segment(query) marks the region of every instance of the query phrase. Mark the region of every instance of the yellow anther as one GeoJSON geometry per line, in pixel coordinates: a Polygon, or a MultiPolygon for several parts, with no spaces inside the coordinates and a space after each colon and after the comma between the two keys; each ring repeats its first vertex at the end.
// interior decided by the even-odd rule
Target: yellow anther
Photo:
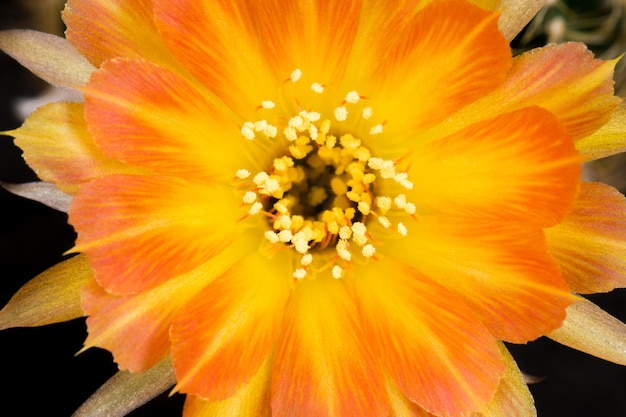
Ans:
{"type": "Polygon", "coordinates": [[[346,183],[340,178],[338,177],[333,177],[330,182],[330,186],[332,191],[335,195],[345,195],[348,190],[346,183]]]}
{"type": "Polygon", "coordinates": [[[326,191],[324,187],[316,186],[311,187],[307,200],[309,204],[314,207],[317,206],[326,200],[328,196],[326,191]]]}
{"type": "Polygon", "coordinates": [[[350,134],[345,134],[340,137],[340,144],[345,148],[350,149],[354,149],[358,148],[361,144],[361,141],[355,138],[350,134]]]}
{"type": "Polygon", "coordinates": [[[363,147],[360,147],[355,151],[354,156],[355,158],[360,161],[365,162],[370,159],[371,155],[368,149],[363,147]]]}
{"type": "Polygon", "coordinates": [[[293,159],[287,156],[282,156],[284,157],[274,159],[273,164],[274,169],[277,171],[286,171],[288,168],[293,167],[294,164],[293,159]]]}

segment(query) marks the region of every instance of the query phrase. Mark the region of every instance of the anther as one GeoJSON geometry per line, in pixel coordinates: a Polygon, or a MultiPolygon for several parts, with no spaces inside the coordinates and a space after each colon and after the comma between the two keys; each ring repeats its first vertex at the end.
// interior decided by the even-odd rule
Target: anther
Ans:
{"type": "Polygon", "coordinates": [[[353,104],[357,103],[360,99],[358,92],[354,91],[348,92],[345,98],[345,102],[348,103],[353,104]]]}
{"type": "Polygon", "coordinates": [[[347,114],[348,114],[347,110],[345,106],[339,106],[341,107],[337,107],[334,111],[334,115],[337,121],[345,121],[347,118],[347,114]]]}
{"type": "Polygon", "coordinates": [[[316,82],[311,85],[311,90],[316,93],[320,94],[323,93],[324,89],[324,86],[321,84],[316,82]]]}
{"type": "Polygon", "coordinates": [[[300,69],[296,68],[291,74],[290,76],[290,80],[295,83],[296,82],[300,79],[302,75],[302,71],[300,69]]]}
{"type": "Polygon", "coordinates": [[[333,278],[338,279],[340,279],[341,278],[343,274],[343,270],[339,265],[335,265],[332,270],[332,274],[333,278]]]}

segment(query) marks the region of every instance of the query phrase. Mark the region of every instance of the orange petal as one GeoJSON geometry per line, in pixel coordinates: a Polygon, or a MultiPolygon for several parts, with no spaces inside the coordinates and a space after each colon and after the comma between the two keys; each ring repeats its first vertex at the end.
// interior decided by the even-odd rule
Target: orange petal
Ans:
{"type": "Polygon", "coordinates": [[[585,160],[593,160],[617,154],[626,151],[626,122],[626,107],[623,105],[611,115],[610,120],[598,130],[591,135],[584,138],[576,142],[576,147],[582,155],[585,160]]]}
{"type": "Polygon", "coordinates": [[[170,350],[170,340],[169,333],[172,321],[181,309],[207,285],[216,277],[232,266],[238,259],[238,251],[251,249],[240,244],[228,249],[216,257],[185,274],[177,276],[158,286],[138,294],[127,296],[118,296],[108,293],[93,280],[83,287],[81,305],[88,317],[87,324],[89,333],[84,349],[94,346],[102,347],[110,351],[121,368],[137,372],[145,371],[163,359],[170,350]]]}
{"type": "Polygon", "coordinates": [[[40,326],[74,319],[84,315],[79,305],[80,293],[80,287],[93,275],[83,254],[78,256],[68,259],[48,269],[24,285],[0,311],[0,330],[16,327],[23,327],[40,326]]]}
{"type": "Polygon", "coordinates": [[[63,15],[63,19],[67,27],[66,36],[70,43],[80,51],[93,64],[98,67],[106,60],[117,57],[140,58],[146,58],[156,63],[172,62],[171,56],[163,44],[160,36],[154,24],[151,0],[69,0],[63,15]]]}
{"type": "Polygon", "coordinates": [[[244,140],[235,121],[230,119],[204,95],[178,75],[148,62],[117,59],[106,63],[101,70],[95,72],[85,91],[86,106],[85,117],[96,142],[105,154],[122,161],[158,172],[202,179],[217,177],[230,178],[246,161],[243,151],[244,140]]]}
{"type": "Polygon", "coordinates": [[[558,267],[548,252],[542,231],[517,223],[496,222],[469,218],[442,217],[425,217],[408,227],[408,237],[394,241],[386,241],[379,251],[414,266],[416,270],[450,290],[462,296],[473,311],[497,339],[517,343],[524,343],[547,333],[560,325],[564,318],[566,307],[576,300],[561,276],[558,267]]]}
{"type": "Polygon", "coordinates": [[[521,220],[544,225],[552,225],[561,220],[568,212],[577,190],[580,172],[580,158],[567,134],[550,113],[538,108],[529,108],[502,115],[491,120],[473,125],[450,136],[415,148],[410,158],[410,176],[414,179],[413,199],[424,212],[440,212],[474,216],[478,215],[510,220],[521,220]]]}
{"type": "MultiPolygon", "coordinates": [[[[256,26],[255,20],[271,18],[272,30],[279,31],[286,23],[287,7],[276,8],[276,16],[264,12],[257,16],[252,15],[245,2],[240,2],[205,0],[179,0],[175,2],[167,0],[153,0],[156,23],[166,45],[191,74],[225,102],[229,107],[242,116],[250,116],[255,108],[263,101],[274,99],[277,86],[296,68],[290,68],[288,73],[280,75],[281,79],[276,78],[267,67],[270,62],[264,54],[263,40],[255,30],[256,26]]],[[[270,6],[264,1],[263,7],[270,6]]],[[[292,38],[300,35],[293,33],[292,38]]],[[[290,38],[282,40],[288,42],[290,38]]]]}
{"type": "Polygon", "coordinates": [[[7,133],[15,137],[15,142],[24,152],[24,158],[42,180],[53,183],[65,192],[75,193],[81,183],[107,175],[132,172],[137,170],[105,156],[97,147],[87,130],[83,115],[84,105],[80,103],[58,102],[40,107],[27,119],[23,126],[16,130],[7,133]]]}
{"type": "Polygon", "coordinates": [[[626,205],[626,200],[623,195],[610,186],[598,183],[582,183],[580,193],[572,211],[561,223],[545,230],[551,252],[560,265],[563,275],[573,292],[588,293],[606,292],[618,287],[626,287],[626,205]]]}
{"type": "Polygon", "coordinates": [[[499,114],[534,105],[544,108],[552,113],[565,128],[571,138],[579,140],[591,134],[607,122],[620,102],[619,98],[613,96],[613,69],[617,60],[608,61],[596,60],[583,44],[575,43],[567,43],[538,48],[514,58],[514,63],[505,83],[492,93],[463,109],[443,123],[424,133],[424,137],[441,137],[450,134],[478,121],[491,118],[499,114]]]}
{"type": "Polygon", "coordinates": [[[355,296],[365,329],[365,338],[391,378],[406,397],[431,413],[444,416],[460,416],[483,408],[490,400],[504,371],[504,366],[494,338],[480,322],[472,309],[467,307],[461,298],[424,277],[414,269],[390,258],[383,261],[370,263],[355,275],[353,281],[355,296]]]}
{"type": "Polygon", "coordinates": [[[485,410],[475,417],[536,417],[537,415],[534,405],[534,401],[522,374],[518,368],[516,363],[504,345],[500,344],[500,352],[507,365],[507,370],[499,385],[494,397],[485,410]]]}
{"type": "Polygon", "coordinates": [[[189,395],[187,397],[183,411],[183,417],[270,417],[271,413],[269,391],[271,372],[271,357],[268,357],[265,362],[258,371],[245,386],[239,389],[235,395],[224,400],[220,401],[208,401],[197,396],[189,395]]]}
{"type": "Polygon", "coordinates": [[[115,175],[96,180],[83,185],[73,201],[69,214],[71,223],[79,234],[75,250],[87,253],[97,281],[108,291],[117,294],[137,293],[153,287],[173,277],[193,269],[221,251],[238,237],[236,225],[239,205],[230,187],[213,187],[168,177],[115,175]]]}
{"type": "Polygon", "coordinates": [[[530,51],[516,58],[509,77],[501,89],[501,93],[508,106],[519,106],[538,105],[552,112],[565,127],[572,138],[580,139],[592,133],[607,122],[620,101],[613,93],[613,71],[617,60],[605,61],[593,59],[593,54],[581,43],[568,43],[559,45],[550,45],[530,51]]]}
{"type": "Polygon", "coordinates": [[[286,309],[283,330],[274,358],[274,366],[272,372],[272,415],[278,417],[292,416],[296,414],[313,417],[332,416],[384,416],[388,415],[387,400],[378,358],[372,356],[368,347],[369,341],[361,331],[361,317],[342,281],[322,278],[300,282],[294,290],[286,309]]]}
{"type": "Polygon", "coordinates": [[[385,134],[393,141],[405,140],[407,135],[438,123],[464,106],[492,91],[503,80],[511,63],[509,45],[497,29],[497,15],[483,10],[464,1],[450,0],[431,3],[415,14],[407,16],[400,26],[388,27],[389,33],[377,33],[366,49],[355,51],[353,67],[346,78],[346,84],[357,83],[356,88],[366,89],[358,92],[371,98],[376,117],[389,122],[385,125],[385,134]],[[396,139],[395,134],[402,134],[402,138],[396,139]]]}
{"type": "Polygon", "coordinates": [[[224,400],[236,395],[243,386],[250,382],[270,355],[279,333],[284,307],[290,291],[290,272],[292,268],[292,255],[284,250],[269,260],[257,252],[249,254],[240,254],[238,263],[197,294],[191,302],[186,305],[174,321],[170,332],[172,344],[172,357],[177,377],[177,390],[213,401],[224,400]]]}

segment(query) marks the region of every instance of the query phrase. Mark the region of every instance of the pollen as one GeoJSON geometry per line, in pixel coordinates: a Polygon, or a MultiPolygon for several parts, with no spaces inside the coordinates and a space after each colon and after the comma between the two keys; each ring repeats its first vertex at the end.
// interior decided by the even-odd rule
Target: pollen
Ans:
{"type": "Polygon", "coordinates": [[[316,82],[311,85],[311,90],[316,93],[320,94],[324,92],[324,86],[321,84],[316,82]]]}
{"type": "MultiPolygon", "coordinates": [[[[296,100],[297,112],[290,115],[267,115],[266,119],[247,122],[242,126],[242,135],[247,139],[256,139],[276,154],[266,170],[258,171],[249,179],[252,174],[246,169],[239,169],[234,177],[242,182],[236,185],[241,192],[242,205],[248,212],[241,220],[257,215],[265,219],[264,241],[278,250],[289,250],[295,254],[293,276],[294,280],[314,279],[321,274],[328,274],[337,279],[369,262],[379,260],[378,245],[386,235],[407,236],[407,228],[404,223],[395,220],[404,215],[416,221],[416,206],[402,193],[389,194],[383,190],[411,189],[412,185],[408,172],[397,169],[395,161],[374,156],[366,142],[370,135],[382,133],[384,123],[369,126],[363,122],[373,115],[372,107],[357,108],[367,99],[353,90],[345,94],[341,105],[328,114],[304,106],[301,100],[296,100]],[[343,122],[347,120],[348,112],[346,105],[356,107],[362,118],[355,126],[347,127],[343,122]],[[272,119],[279,121],[280,129],[271,123],[272,119]],[[284,145],[284,154],[279,150],[284,145]]],[[[323,92],[325,88],[321,83],[312,83],[310,94],[323,92]]],[[[301,71],[295,70],[287,81],[297,82],[303,76],[301,71]]],[[[265,100],[260,107],[270,110],[275,108],[273,101],[265,100]]]]}

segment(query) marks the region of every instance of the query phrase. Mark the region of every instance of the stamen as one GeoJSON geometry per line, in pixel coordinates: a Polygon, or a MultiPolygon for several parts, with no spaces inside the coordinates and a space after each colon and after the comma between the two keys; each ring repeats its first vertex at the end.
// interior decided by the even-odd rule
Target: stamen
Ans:
{"type": "Polygon", "coordinates": [[[290,76],[290,80],[295,83],[296,82],[300,79],[302,75],[302,71],[300,69],[296,68],[291,74],[290,76]]]}
{"type": "Polygon", "coordinates": [[[398,233],[403,236],[406,236],[408,232],[406,226],[401,222],[399,222],[397,226],[398,233]]]}
{"type": "Polygon", "coordinates": [[[340,279],[343,275],[343,270],[340,266],[336,265],[334,267],[333,265],[332,274],[333,278],[338,279],[340,279]]]}
{"type": "Polygon", "coordinates": [[[240,169],[238,170],[237,171],[235,175],[237,179],[247,179],[245,178],[249,177],[250,173],[248,170],[244,169],[240,169]]]}
{"type": "Polygon", "coordinates": [[[348,92],[345,98],[345,102],[352,104],[356,104],[360,99],[358,92],[354,91],[348,92]]]}
{"type": "Polygon", "coordinates": [[[252,140],[255,138],[254,128],[254,124],[250,122],[245,122],[241,129],[241,132],[245,139],[252,140]]]}
{"type": "Polygon", "coordinates": [[[371,107],[367,107],[362,110],[362,115],[363,119],[367,120],[368,119],[373,115],[373,110],[371,107]]]}
{"type": "Polygon", "coordinates": [[[379,134],[383,132],[383,126],[382,124],[378,124],[374,126],[369,130],[370,135],[375,135],[379,134]]]}
{"type": "Polygon", "coordinates": [[[345,106],[339,106],[341,107],[337,107],[334,111],[334,115],[337,121],[346,121],[348,112],[345,106]]]}
{"type": "Polygon", "coordinates": [[[304,279],[307,273],[307,271],[306,270],[302,268],[299,268],[295,270],[293,274],[293,277],[299,280],[304,279]]]}
{"type": "Polygon", "coordinates": [[[270,100],[265,100],[267,101],[262,101],[261,106],[262,108],[267,109],[272,109],[275,107],[275,103],[274,102],[270,100]]]}
{"type": "Polygon", "coordinates": [[[324,92],[324,86],[321,84],[316,82],[311,85],[311,90],[315,92],[316,93],[320,94],[324,92]]]}

